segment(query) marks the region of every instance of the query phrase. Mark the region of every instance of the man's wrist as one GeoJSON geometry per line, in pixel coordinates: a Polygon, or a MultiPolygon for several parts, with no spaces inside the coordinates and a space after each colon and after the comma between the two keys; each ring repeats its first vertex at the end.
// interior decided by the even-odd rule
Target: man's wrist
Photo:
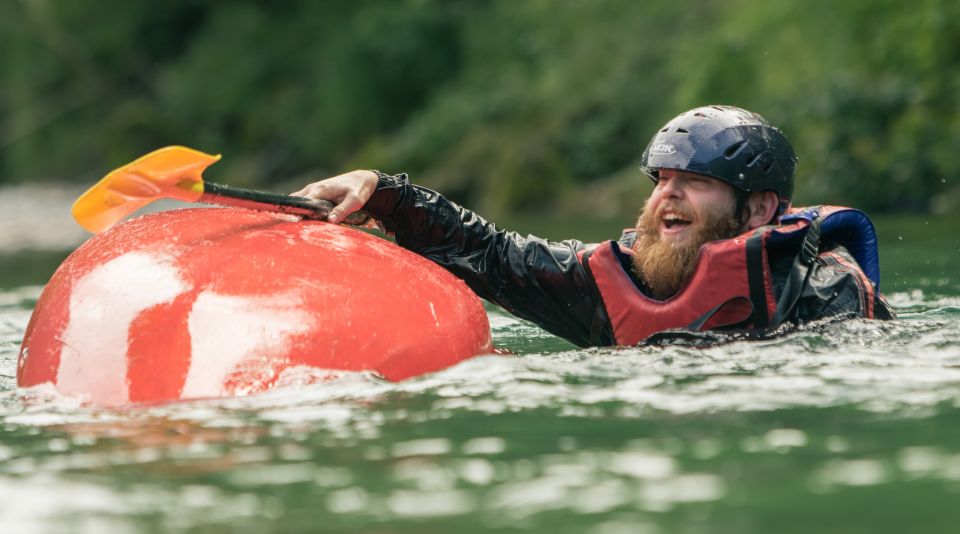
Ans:
{"type": "Polygon", "coordinates": [[[409,179],[405,173],[393,175],[374,169],[368,169],[377,176],[376,188],[366,204],[364,209],[375,219],[383,223],[388,223],[387,219],[393,216],[405,195],[405,187],[409,186],[409,179]]]}
{"type": "Polygon", "coordinates": [[[388,187],[396,187],[402,185],[403,181],[406,176],[405,174],[393,175],[386,173],[376,169],[370,169],[367,171],[376,175],[377,179],[377,189],[388,187]]]}

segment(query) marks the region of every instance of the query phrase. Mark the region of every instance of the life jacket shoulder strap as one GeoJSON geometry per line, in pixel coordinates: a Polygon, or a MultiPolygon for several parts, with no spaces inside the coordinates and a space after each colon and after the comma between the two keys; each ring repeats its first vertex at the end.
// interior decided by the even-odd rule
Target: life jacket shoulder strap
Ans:
{"type": "Polygon", "coordinates": [[[768,244],[774,247],[780,246],[791,241],[795,230],[818,219],[822,220],[821,238],[824,248],[837,243],[848,250],[862,270],[873,284],[876,291],[880,289],[880,277],[878,243],[876,231],[872,222],[864,212],[853,208],[838,206],[816,206],[795,209],[782,217],[775,233],[770,236],[768,244]]]}
{"type": "Polygon", "coordinates": [[[777,302],[775,315],[767,326],[769,328],[775,328],[784,322],[796,306],[812,271],[812,267],[820,251],[822,232],[823,219],[817,216],[808,226],[799,250],[796,255],[792,266],[788,274],[777,302]]]}
{"type": "Polygon", "coordinates": [[[746,246],[748,284],[750,299],[753,304],[753,323],[756,328],[761,329],[767,328],[770,322],[767,306],[758,304],[767,302],[767,287],[765,273],[767,269],[764,247],[764,233],[752,235],[747,241],[746,246]]]}

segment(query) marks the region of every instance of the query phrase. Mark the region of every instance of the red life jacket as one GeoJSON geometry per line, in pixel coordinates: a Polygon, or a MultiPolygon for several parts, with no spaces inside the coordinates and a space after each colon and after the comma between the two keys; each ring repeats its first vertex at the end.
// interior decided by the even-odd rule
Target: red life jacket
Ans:
{"type": "Polygon", "coordinates": [[[879,285],[879,272],[874,229],[866,215],[854,209],[829,206],[794,210],[780,219],[780,225],[764,227],[729,239],[710,242],[701,246],[693,274],[676,295],[662,301],[644,295],[625,271],[618,255],[632,256],[634,252],[614,241],[605,242],[581,254],[581,262],[591,274],[601,295],[618,345],[634,345],[659,332],[678,329],[691,330],[706,330],[724,327],[758,330],[773,328],[782,323],[797,301],[814,260],[828,256],[831,263],[854,272],[860,286],[863,312],[866,317],[873,317],[873,297],[879,285]],[[776,295],[767,252],[788,250],[795,255],[794,266],[776,295]],[[839,254],[820,252],[822,243],[826,247],[832,244],[844,245],[858,262],[854,265],[839,254]]]}

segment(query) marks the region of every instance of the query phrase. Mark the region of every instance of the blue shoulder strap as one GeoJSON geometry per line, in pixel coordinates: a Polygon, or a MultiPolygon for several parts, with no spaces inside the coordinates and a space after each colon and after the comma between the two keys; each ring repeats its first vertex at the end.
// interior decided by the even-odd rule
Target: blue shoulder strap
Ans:
{"type": "MultiPolygon", "coordinates": [[[[878,248],[876,232],[874,226],[866,214],[859,210],[849,208],[845,208],[827,215],[822,219],[821,228],[822,235],[821,240],[823,244],[828,245],[834,243],[844,246],[856,260],[862,270],[873,283],[876,290],[879,291],[880,283],[880,274],[878,248]]],[[[780,220],[781,224],[788,224],[801,220],[812,221],[820,216],[820,210],[816,208],[811,208],[800,212],[783,216],[780,220]]],[[[776,245],[792,239],[790,234],[782,234],[774,233],[770,236],[771,244],[776,245]]]]}

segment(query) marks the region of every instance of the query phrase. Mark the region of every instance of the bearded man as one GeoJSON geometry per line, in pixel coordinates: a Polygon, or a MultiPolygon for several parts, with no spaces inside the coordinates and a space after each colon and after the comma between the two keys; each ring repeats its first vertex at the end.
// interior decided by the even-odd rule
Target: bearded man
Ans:
{"type": "Polygon", "coordinates": [[[861,211],[829,206],[791,210],[796,155],[783,133],[757,114],[731,106],[710,106],[690,110],[672,119],[653,137],[643,154],[641,168],[656,184],[635,226],[618,239],[591,246],[574,240],[555,242],[505,231],[431,190],[410,184],[406,174],[390,175],[376,171],[355,171],[308,185],[294,195],[336,203],[327,220],[337,223],[361,207],[395,237],[398,244],[435,262],[465,281],[479,296],[580,346],[633,345],[668,336],[715,330],[761,334],[785,330],[784,326],[830,318],[892,318],[893,312],[879,294],[879,269],[874,228],[861,211]]]}

